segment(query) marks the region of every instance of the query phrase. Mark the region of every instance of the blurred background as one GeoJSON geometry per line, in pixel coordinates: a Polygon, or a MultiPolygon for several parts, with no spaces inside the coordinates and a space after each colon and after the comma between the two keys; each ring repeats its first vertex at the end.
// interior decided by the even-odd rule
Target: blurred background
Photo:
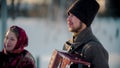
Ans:
{"type": "MultiPolygon", "coordinates": [[[[25,48],[32,53],[35,58],[36,62],[36,67],[39,68],[48,68],[48,66],[53,50],[56,49],[62,50],[63,45],[65,41],[66,41],[72,37],[71,33],[68,31],[66,21],[66,16],[67,18],[66,12],[67,8],[76,0],[0,0],[0,51],[2,50],[3,46],[3,42],[5,33],[8,28],[13,25],[17,25],[23,28],[26,32],[29,38],[29,46],[25,48]]],[[[120,0],[97,0],[100,5],[100,9],[96,17],[93,22],[92,27],[93,32],[101,42],[107,50],[109,53],[109,62],[110,68],[120,68],[120,4],[120,0]]]]}

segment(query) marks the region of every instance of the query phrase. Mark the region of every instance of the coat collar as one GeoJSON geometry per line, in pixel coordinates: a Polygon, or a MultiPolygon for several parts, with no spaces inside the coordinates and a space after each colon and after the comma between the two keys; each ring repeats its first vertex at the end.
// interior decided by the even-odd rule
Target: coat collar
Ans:
{"type": "Polygon", "coordinates": [[[77,37],[76,35],[76,40],[73,42],[83,42],[89,40],[92,35],[93,35],[92,31],[90,27],[85,28],[82,32],[81,31],[78,35],[77,37]]]}
{"type": "Polygon", "coordinates": [[[91,28],[92,27],[88,27],[86,28],[81,32],[77,35],[79,36],[76,36],[73,42],[74,43],[79,43],[79,45],[85,44],[86,43],[92,39],[93,38],[93,34],[91,28]]]}

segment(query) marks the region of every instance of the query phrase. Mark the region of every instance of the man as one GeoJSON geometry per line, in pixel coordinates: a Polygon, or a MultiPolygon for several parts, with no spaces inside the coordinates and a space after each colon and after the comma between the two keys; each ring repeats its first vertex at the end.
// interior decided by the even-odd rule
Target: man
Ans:
{"type": "MultiPolygon", "coordinates": [[[[73,36],[73,38],[65,43],[64,48],[63,46],[63,50],[69,51],[67,52],[70,53],[77,54],[78,56],[79,57],[86,61],[91,63],[91,64],[90,68],[109,68],[108,61],[109,57],[108,59],[108,53],[101,43],[99,42],[93,34],[91,28],[91,24],[94,18],[97,13],[99,8],[99,4],[95,1],[97,0],[79,0],[77,1],[69,8],[67,13],[68,13],[67,23],[69,31],[72,32],[73,36]]],[[[81,64],[76,64],[74,63],[70,65],[70,68],[87,68],[87,67],[83,65],[81,67],[81,64]]]]}

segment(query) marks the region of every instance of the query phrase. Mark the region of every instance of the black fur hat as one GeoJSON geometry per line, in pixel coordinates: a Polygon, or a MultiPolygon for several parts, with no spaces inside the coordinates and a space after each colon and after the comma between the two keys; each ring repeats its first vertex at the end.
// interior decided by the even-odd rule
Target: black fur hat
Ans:
{"type": "Polygon", "coordinates": [[[84,23],[87,25],[88,28],[91,24],[99,9],[99,4],[95,1],[97,0],[76,0],[78,1],[74,1],[76,2],[72,4],[69,8],[67,12],[69,15],[69,12],[76,16],[78,18],[84,23]]]}

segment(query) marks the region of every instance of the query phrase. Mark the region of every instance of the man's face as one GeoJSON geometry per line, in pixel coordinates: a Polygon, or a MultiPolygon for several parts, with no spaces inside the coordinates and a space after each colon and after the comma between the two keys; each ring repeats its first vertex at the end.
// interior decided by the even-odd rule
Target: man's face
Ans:
{"type": "Polygon", "coordinates": [[[68,28],[70,32],[78,32],[81,28],[81,22],[77,17],[70,13],[69,12],[69,16],[67,18],[67,22],[68,28]]]}

